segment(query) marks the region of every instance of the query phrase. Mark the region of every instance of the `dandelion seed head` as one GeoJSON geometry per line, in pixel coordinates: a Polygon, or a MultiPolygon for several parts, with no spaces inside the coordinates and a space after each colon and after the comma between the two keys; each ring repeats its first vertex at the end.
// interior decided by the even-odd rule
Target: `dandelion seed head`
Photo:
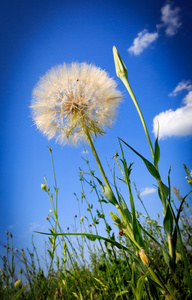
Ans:
{"type": "Polygon", "coordinates": [[[104,128],[112,125],[115,119],[117,109],[122,98],[120,91],[117,90],[117,84],[105,71],[98,68],[93,65],[89,65],[85,63],[73,63],[70,65],[63,64],[53,68],[46,73],[39,81],[33,91],[31,107],[33,120],[37,127],[49,140],[55,137],[57,142],[61,144],[76,144],[80,141],[82,142],[86,141],[86,136],[84,131],[85,127],[93,137],[104,134],[104,128]]]}

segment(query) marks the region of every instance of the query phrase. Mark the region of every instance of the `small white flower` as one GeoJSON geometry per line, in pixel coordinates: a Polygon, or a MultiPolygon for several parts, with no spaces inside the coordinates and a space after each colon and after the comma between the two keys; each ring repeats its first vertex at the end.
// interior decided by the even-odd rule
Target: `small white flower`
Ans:
{"type": "Polygon", "coordinates": [[[85,63],[73,63],[70,65],[63,64],[51,69],[42,77],[33,91],[33,97],[31,105],[33,119],[38,129],[50,139],[56,136],[56,141],[62,144],[70,143],[75,145],[79,141],[86,141],[86,135],[84,131],[88,131],[92,137],[104,134],[104,127],[111,126],[116,115],[116,110],[122,98],[121,93],[116,88],[116,84],[114,80],[108,77],[107,73],[99,68],[85,63]]]}

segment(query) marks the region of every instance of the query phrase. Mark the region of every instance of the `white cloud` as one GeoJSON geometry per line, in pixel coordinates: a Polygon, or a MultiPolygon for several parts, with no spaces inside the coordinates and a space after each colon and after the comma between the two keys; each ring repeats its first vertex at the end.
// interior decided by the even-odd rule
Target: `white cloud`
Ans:
{"type": "Polygon", "coordinates": [[[159,124],[159,138],[162,139],[173,136],[181,137],[182,136],[191,136],[192,134],[192,91],[189,91],[185,98],[183,100],[183,106],[175,110],[175,111],[171,109],[164,112],[162,112],[153,119],[153,132],[156,136],[157,135],[158,127],[158,122],[159,124]]]}
{"type": "Polygon", "coordinates": [[[135,55],[138,55],[142,53],[144,49],[146,49],[151,44],[158,39],[161,28],[165,29],[165,33],[167,37],[173,36],[176,34],[179,28],[182,24],[180,20],[180,9],[179,7],[173,8],[172,7],[170,3],[166,3],[161,9],[161,23],[156,25],[157,32],[149,33],[147,29],[142,30],[144,31],[139,32],[137,36],[134,40],[132,46],[128,48],[128,52],[135,55]]]}
{"type": "Polygon", "coordinates": [[[149,33],[147,29],[145,29],[139,33],[138,34],[136,38],[134,39],[133,44],[128,50],[131,54],[138,55],[152,43],[157,39],[159,35],[158,34],[157,32],[151,33],[149,33]]]}
{"type": "Polygon", "coordinates": [[[156,193],[156,189],[155,188],[151,188],[147,187],[144,189],[143,190],[140,194],[140,196],[142,196],[154,193],[155,191],[156,193]]]}
{"type": "Polygon", "coordinates": [[[163,23],[166,28],[165,31],[166,35],[170,37],[170,36],[174,36],[177,32],[179,28],[182,24],[180,21],[180,15],[179,17],[180,9],[181,8],[177,7],[173,9],[172,9],[170,4],[168,3],[161,8],[161,19],[163,23]]]}
{"type": "Polygon", "coordinates": [[[186,81],[184,80],[180,82],[173,91],[173,92],[168,95],[171,96],[176,96],[178,93],[179,92],[183,90],[187,90],[188,91],[192,90],[192,82],[190,80],[186,81]]]}

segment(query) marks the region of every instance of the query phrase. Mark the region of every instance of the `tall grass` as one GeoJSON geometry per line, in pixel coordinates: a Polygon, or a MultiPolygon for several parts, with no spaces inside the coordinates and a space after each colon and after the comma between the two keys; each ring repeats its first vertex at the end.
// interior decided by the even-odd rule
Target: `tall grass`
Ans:
{"type": "MultiPolygon", "coordinates": [[[[126,238],[123,229],[119,229],[119,237],[116,236],[111,227],[111,220],[107,220],[103,205],[106,201],[105,197],[101,194],[100,187],[95,181],[95,176],[86,157],[85,162],[87,166],[87,171],[78,170],[81,189],[80,200],[75,193],[80,209],[83,204],[87,206],[87,215],[82,218],[80,214],[74,216],[74,225],[73,232],[70,231],[69,235],[54,235],[55,223],[61,234],[63,232],[53,211],[49,213],[50,234],[46,248],[48,256],[45,257],[47,267],[41,267],[42,262],[39,258],[37,249],[32,239],[32,251],[23,249],[19,250],[14,248],[12,233],[6,232],[7,240],[5,247],[5,255],[1,257],[3,265],[0,275],[0,299],[123,299],[162,299],[166,297],[150,277],[148,278],[149,272],[141,265],[139,255],[134,253],[134,243],[126,238]],[[100,205],[100,209],[95,210],[93,204],[89,202],[89,198],[90,192],[96,194],[100,205]],[[99,234],[100,223],[104,226],[106,233],[106,240],[102,241],[99,234]],[[70,235],[74,234],[76,238],[75,247],[70,235]],[[76,236],[77,231],[87,236],[76,236]],[[85,194],[86,189],[91,190],[85,194]]],[[[179,244],[177,248],[176,268],[174,272],[170,270],[167,259],[161,248],[168,249],[168,242],[163,227],[159,222],[157,215],[157,220],[151,219],[146,207],[140,212],[136,211],[136,217],[143,229],[143,241],[148,245],[147,254],[152,264],[161,275],[176,292],[175,299],[190,299],[190,291],[187,282],[186,271],[179,244]]],[[[178,189],[174,188],[175,196],[183,203],[180,219],[180,230],[189,266],[192,264],[191,238],[192,234],[192,217],[189,204],[180,196],[178,189]]],[[[50,198],[50,189],[47,184],[45,191],[51,201],[55,202],[56,192],[50,198]]],[[[138,200],[142,200],[137,190],[138,200]]]]}

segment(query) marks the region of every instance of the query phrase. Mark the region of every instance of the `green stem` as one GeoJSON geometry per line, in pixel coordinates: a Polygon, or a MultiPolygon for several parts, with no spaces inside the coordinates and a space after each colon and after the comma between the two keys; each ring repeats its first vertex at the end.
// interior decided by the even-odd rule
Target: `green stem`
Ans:
{"type": "Polygon", "coordinates": [[[56,215],[58,219],[58,191],[56,177],[54,163],[53,161],[52,148],[49,147],[49,150],[50,152],[52,165],[54,178],[55,186],[56,200],[56,215]]]}
{"type": "Polygon", "coordinates": [[[142,124],[144,128],[145,134],[146,134],[149,145],[151,152],[153,160],[154,162],[154,152],[151,141],[146,125],[145,121],[140,108],[137,101],[135,96],[129,83],[128,79],[126,75],[122,74],[123,75],[119,78],[122,80],[130,95],[137,110],[141,120],[142,124]]]}
{"type": "Polygon", "coordinates": [[[92,141],[92,139],[87,128],[83,127],[85,128],[83,128],[87,139],[92,151],[95,158],[100,171],[104,181],[108,189],[113,193],[107,178],[105,174],[104,170],[101,163],[96,151],[96,150],[92,141]]]}

